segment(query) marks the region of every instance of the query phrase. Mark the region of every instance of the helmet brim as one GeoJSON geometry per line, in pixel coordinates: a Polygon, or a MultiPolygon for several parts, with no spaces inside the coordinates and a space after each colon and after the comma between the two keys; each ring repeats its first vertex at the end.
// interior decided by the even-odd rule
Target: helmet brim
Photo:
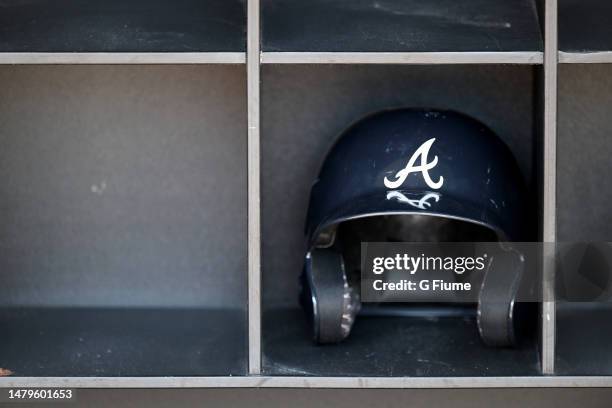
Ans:
{"type": "Polygon", "coordinates": [[[375,193],[362,196],[337,208],[321,221],[311,236],[310,248],[316,246],[318,236],[324,231],[328,231],[343,222],[363,218],[387,215],[422,215],[466,222],[484,227],[494,232],[500,241],[508,241],[509,237],[505,233],[499,222],[499,217],[488,209],[460,202],[447,195],[431,191],[390,190],[382,193],[375,193]]]}

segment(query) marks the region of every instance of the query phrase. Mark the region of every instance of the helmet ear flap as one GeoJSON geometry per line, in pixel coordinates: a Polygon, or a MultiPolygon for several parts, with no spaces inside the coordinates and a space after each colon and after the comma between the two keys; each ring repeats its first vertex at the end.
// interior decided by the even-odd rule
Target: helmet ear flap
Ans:
{"type": "Polygon", "coordinates": [[[302,280],[302,301],[312,323],[314,338],[315,342],[322,344],[339,342],[345,339],[350,333],[356,316],[360,308],[359,294],[348,284],[342,254],[330,248],[321,249],[316,248],[307,254],[302,280]]]}
{"type": "Polygon", "coordinates": [[[518,251],[501,249],[498,254],[491,258],[479,294],[477,314],[477,323],[481,340],[487,345],[493,347],[510,347],[515,346],[517,342],[516,324],[525,318],[518,315],[518,306],[516,300],[525,268],[525,259],[518,251]]]}

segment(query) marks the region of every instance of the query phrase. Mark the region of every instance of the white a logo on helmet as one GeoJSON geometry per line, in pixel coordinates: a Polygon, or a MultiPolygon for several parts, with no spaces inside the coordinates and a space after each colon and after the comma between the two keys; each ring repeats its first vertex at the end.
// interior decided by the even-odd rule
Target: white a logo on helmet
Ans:
{"type": "Polygon", "coordinates": [[[397,172],[395,176],[395,180],[391,180],[385,176],[384,183],[387,188],[396,189],[402,185],[410,174],[420,172],[428,186],[433,189],[441,189],[444,179],[441,175],[436,183],[434,182],[429,175],[429,170],[433,169],[438,164],[438,156],[435,156],[431,162],[427,162],[427,156],[432,145],[436,139],[432,138],[422,144],[414,153],[408,162],[407,166],[403,169],[397,172]],[[420,158],[420,164],[416,164],[420,158]]]}
{"type": "Polygon", "coordinates": [[[440,199],[440,194],[431,192],[426,194],[418,199],[409,199],[406,195],[399,191],[389,191],[386,196],[387,200],[395,199],[399,202],[408,204],[416,208],[424,210],[430,208],[433,203],[429,201],[432,199],[437,203],[440,199]]]}

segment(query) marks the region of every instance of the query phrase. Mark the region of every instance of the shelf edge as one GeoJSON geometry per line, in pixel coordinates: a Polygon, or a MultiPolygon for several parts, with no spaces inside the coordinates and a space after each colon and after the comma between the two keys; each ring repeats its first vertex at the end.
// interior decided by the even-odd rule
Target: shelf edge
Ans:
{"type": "Polygon", "coordinates": [[[539,51],[531,52],[265,52],[261,53],[261,63],[266,64],[516,64],[539,65],[543,64],[543,53],[539,51]]]}
{"type": "Polygon", "coordinates": [[[46,52],[28,52],[24,53],[2,52],[0,56],[0,64],[246,64],[246,55],[242,52],[190,52],[186,53],[178,52],[160,53],[116,52],[46,52]]]}
{"type": "Polygon", "coordinates": [[[612,51],[586,52],[567,52],[559,51],[559,63],[568,64],[578,64],[601,63],[603,64],[608,63],[612,63],[612,51]]]}
{"type": "Polygon", "coordinates": [[[245,377],[19,377],[8,377],[0,378],[0,388],[39,388],[43,387],[76,388],[353,388],[393,388],[397,389],[414,388],[426,389],[437,388],[531,388],[552,387],[556,388],[579,387],[612,387],[612,376],[582,377],[578,376],[564,377],[542,376],[544,377],[435,377],[428,378],[416,377],[289,377],[247,376],[245,377]]]}

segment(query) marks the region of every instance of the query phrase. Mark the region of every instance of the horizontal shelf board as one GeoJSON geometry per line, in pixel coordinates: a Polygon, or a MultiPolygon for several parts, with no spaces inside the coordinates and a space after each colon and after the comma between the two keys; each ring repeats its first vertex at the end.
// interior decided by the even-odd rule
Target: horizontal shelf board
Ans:
{"type": "Polygon", "coordinates": [[[435,318],[380,317],[372,318],[362,317],[357,320],[349,338],[340,344],[322,347],[314,344],[304,313],[300,310],[289,310],[277,309],[265,313],[263,323],[263,373],[267,375],[345,376],[364,377],[378,376],[389,377],[500,376],[540,375],[538,353],[535,338],[525,342],[516,349],[498,349],[486,347],[479,338],[475,318],[463,317],[435,318]]]}
{"type": "Polygon", "coordinates": [[[567,63],[565,64],[574,63],[578,64],[599,63],[612,63],[612,51],[586,52],[568,52],[560,51],[559,54],[559,63],[567,63]]]}
{"type": "Polygon", "coordinates": [[[164,0],[58,0],[5,1],[0,7],[0,52],[214,52],[244,52],[246,48],[246,0],[182,0],[178,1],[164,0]]]}
{"type": "Polygon", "coordinates": [[[262,2],[262,48],[264,52],[443,52],[470,51],[539,51],[543,49],[540,29],[534,0],[503,0],[499,1],[481,0],[462,1],[450,0],[425,1],[417,0],[314,0],[310,1],[292,0],[267,0],[262,2]]]}
{"type": "Polygon", "coordinates": [[[612,51],[612,26],[609,21],[612,17],[612,3],[608,0],[558,0],[559,16],[558,14],[559,50],[566,52],[580,53],[604,51],[612,51]]]}
{"type": "Polygon", "coordinates": [[[0,388],[54,387],[87,388],[329,388],[346,388],[350,389],[373,388],[402,389],[463,388],[546,388],[587,387],[591,388],[612,387],[612,377],[570,377],[552,376],[530,377],[455,377],[421,378],[398,377],[392,378],[370,377],[291,377],[248,376],[244,377],[22,377],[0,377],[0,388]]]}
{"type": "Polygon", "coordinates": [[[201,52],[187,53],[115,53],[79,53],[75,52],[57,53],[29,53],[0,53],[0,64],[244,64],[246,60],[245,52],[215,52],[205,53],[201,52]]]}
{"type": "Polygon", "coordinates": [[[261,56],[261,62],[265,64],[433,64],[528,64],[537,65],[543,63],[543,53],[538,51],[531,52],[263,52],[261,56]]]}
{"type": "Polygon", "coordinates": [[[2,368],[10,370],[17,376],[63,377],[68,376],[179,376],[242,375],[246,374],[247,349],[245,312],[228,310],[174,309],[127,309],[123,308],[105,309],[67,309],[61,308],[29,309],[0,309],[0,363],[2,368]]]}

